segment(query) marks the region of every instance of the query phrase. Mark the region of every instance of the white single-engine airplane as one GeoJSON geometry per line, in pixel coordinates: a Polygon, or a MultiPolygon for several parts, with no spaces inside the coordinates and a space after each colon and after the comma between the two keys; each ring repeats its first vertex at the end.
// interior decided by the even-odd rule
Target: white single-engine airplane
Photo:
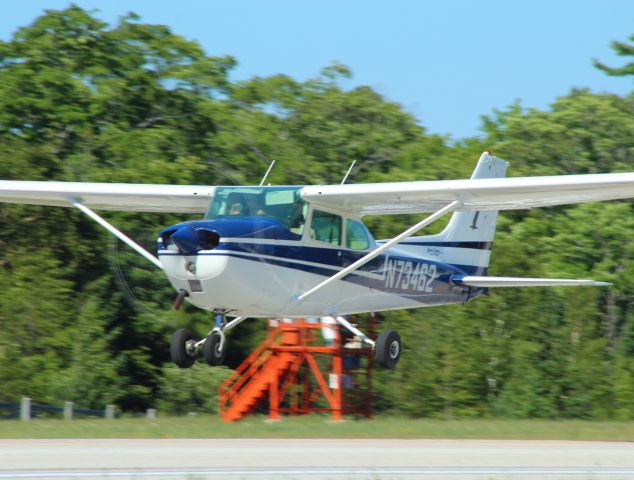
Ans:
{"type": "Polygon", "coordinates": [[[178,294],[175,304],[176,309],[185,300],[216,315],[216,325],[206,338],[198,342],[187,328],[174,332],[171,344],[171,357],[180,368],[191,367],[200,350],[207,364],[221,365],[225,354],[225,333],[248,317],[296,317],[335,316],[342,325],[374,347],[376,360],[383,367],[394,368],[402,351],[401,339],[395,330],[382,331],[375,343],[341,316],[349,314],[467,302],[492,287],[560,286],[565,285],[608,285],[590,280],[491,277],[487,274],[498,211],[634,197],[634,173],[504,178],[508,163],[484,151],[470,180],[455,180],[316,186],[261,186],[226,186],[198,186],[16,181],[0,181],[0,202],[76,207],[163,270],[178,294]],[[164,229],[158,236],[158,259],[94,212],[93,209],[159,212],[204,213],[204,219],[177,224],[164,229]],[[434,213],[392,239],[375,241],[361,220],[364,215],[418,213],[434,213]],[[437,235],[413,237],[416,232],[450,212],[454,212],[446,228],[437,235]]]}

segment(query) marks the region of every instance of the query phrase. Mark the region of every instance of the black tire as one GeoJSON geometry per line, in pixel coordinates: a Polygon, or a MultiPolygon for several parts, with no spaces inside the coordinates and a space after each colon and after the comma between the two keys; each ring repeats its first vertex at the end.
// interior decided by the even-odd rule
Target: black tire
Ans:
{"type": "Polygon", "coordinates": [[[211,332],[207,338],[203,346],[203,357],[208,365],[214,366],[218,366],[223,364],[225,357],[225,348],[220,349],[221,343],[221,338],[220,334],[216,332],[211,332]]]}
{"type": "Polygon", "coordinates": [[[190,368],[195,363],[196,359],[195,352],[188,351],[188,342],[194,341],[194,335],[190,330],[182,328],[175,331],[171,339],[170,352],[172,361],[180,368],[190,368]]]}
{"type": "Polygon", "coordinates": [[[402,344],[399,334],[394,330],[387,330],[380,333],[376,341],[374,355],[375,360],[381,368],[391,369],[395,368],[400,358],[402,350],[402,344]]]}

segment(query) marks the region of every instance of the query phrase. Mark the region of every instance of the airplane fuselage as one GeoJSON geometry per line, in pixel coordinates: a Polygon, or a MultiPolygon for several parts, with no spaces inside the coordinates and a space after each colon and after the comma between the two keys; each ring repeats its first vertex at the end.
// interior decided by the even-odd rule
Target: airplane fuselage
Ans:
{"type": "MultiPolygon", "coordinates": [[[[312,239],[310,235],[295,234],[275,219],[248,216],[187,222],[167,228],[160,234],[158,255],[168,278],[175,289],[188,291],[188,302],[203,309],[221,311],[232,315],[254,317],[302,317],[335,314],[344,315],[363,312],[410,308],[465,302],[481,294],[483,290],[450,283],[451,276],[474,274],[472,269],[409,253],[400,248],[392,248],[357,270],[303,301],[296,301],[299,295],[357,260],[377,246],[373,239],[366,249],[359,250],[312,239]],[[173,243],[172,237],[179,237],[178,246],[173,243]]],[[[429,249],[452,248],[445,245],[432,245],[429,249]]]]}

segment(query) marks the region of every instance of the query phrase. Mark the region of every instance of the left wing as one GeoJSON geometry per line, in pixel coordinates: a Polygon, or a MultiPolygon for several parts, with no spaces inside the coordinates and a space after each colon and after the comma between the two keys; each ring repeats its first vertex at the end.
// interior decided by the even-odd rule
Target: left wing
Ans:
{"type": "Polygon", "coordinates": [[[206,213],[216,187],[207,186],[140,184],[66,182],[28,181],[0,181],[0,202],[71,207],[73,201],[79,202],[87,207],[104,210],[134,211],[145,212],[198,213],[206,213]]]}
{"type": "MultiPolygon", "coordinates": [[[[352,184],[304,187],[301,192],[302,197],[317,207],[347,211],[355,215],[420,213],[436,211],[454,201],[459,201],[458,211],[524,209],[556,205],[630,198],[634,197],[634,172],[623,173],[555,176],[496,178],[484,178],[461,180],[423,181],[368,184],[352,184]]],[[[481,157],[481,161],[488,156],[486,151],[481,157]]]]}

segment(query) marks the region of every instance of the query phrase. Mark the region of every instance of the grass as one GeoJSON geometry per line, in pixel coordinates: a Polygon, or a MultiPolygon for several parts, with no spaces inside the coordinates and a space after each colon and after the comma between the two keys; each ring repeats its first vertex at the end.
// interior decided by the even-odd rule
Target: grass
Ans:
{"type": "Polygon", "coordinates": [[[634,422],[565,420],[557,421],[535,420],[464,419],[456,420],[412,419],[393,417],[379,417],[373,420],[358,420],[350,418],[342,422],[331,422],[327,416],[285,417],[279,422],[269,422],[262,416],[251,417],[237,423],[225,424],[217,416],[200,415],[183,417],[161,417],[152,420],[144,418],[122,418],[114,420],[84,419],[69,421],[49,419],[38,419],[27,422],[16,420],[0,421],[0,439],[30,438],[357,438],[448,439],[598,440],[611,441],[634,441],[634,422]]]}

